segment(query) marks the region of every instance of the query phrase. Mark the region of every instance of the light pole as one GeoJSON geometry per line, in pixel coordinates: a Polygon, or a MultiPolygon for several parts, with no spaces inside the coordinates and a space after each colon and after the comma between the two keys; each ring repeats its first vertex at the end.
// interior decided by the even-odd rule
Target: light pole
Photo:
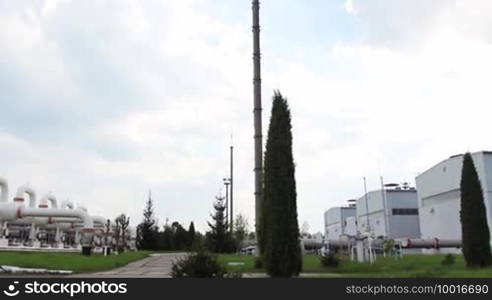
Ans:
{"type": "Polygon", "coordinates": [[[233,150],[234,148],[231,144],[230,149],[230,228],[231,232],[233,231],[234,223],[234,219],[233,200],[233,155],[233,150]]]}
{"type": "Polygon", "coordinates": [[[225,186],[226,194],[225,198],[226,202],[225,207],[225,218],[227,222],[229,214],[229,212],[228,214],[229,206],[229,186],[231,183],[231,179],[229,178],[223,178],[223,181],[225,186]]]}
{"type": "Polygon", "coordinates": [[[366,177],[363,178],[364,184],[364,196],[366,212],[367,227],[366,230],[369,234],[370,231],[370,221],[369,216],[368,201],[367,186],[366,181],[366,177]]]}

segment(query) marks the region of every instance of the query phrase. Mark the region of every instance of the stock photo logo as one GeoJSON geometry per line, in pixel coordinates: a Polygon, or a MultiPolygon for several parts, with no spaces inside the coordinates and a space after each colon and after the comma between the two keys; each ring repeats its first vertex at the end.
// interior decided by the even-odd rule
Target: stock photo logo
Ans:
{"type": "Polygon", "coordinates": [[[10,297],[17,296],[20,292],[21,291],[17,290],[17,286],[19,283],[18,281],[14,281],[14,283],[9,285],[6,290],[3,291],[3,292],[5,295],[10,297]]]}
{"type": "Polygon", "coordinates": [[[7,288],[3,290],[4,295],[11,297],[19,295],[22,289],[24,294],[55,294],[66,295],[70,297],[81,294],[90,294],[94,295],[103,294],[127,294],[127,283],[108,283],[104,281],[100,282],[89,283],[84,281],[67,283],[54,282],[50,283],[36,281],[31,282],[26,282],[23,286],[19,285],[19,281],[15,281],[7,286],[7,288]]]}

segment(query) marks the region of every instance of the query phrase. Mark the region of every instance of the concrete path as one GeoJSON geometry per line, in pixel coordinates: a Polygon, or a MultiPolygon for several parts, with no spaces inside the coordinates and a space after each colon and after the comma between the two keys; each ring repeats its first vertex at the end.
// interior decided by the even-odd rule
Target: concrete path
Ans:
{"type": "Polygon", "coordinates": [[[186,253],[159,253],[155,254],[151,254],[151,256],[135,262],[130,263],[123,267],[107,271],[95,273],[78,274],[70,276],[71,277],[107,278],[144,278],[142,277],[151,278],[170,278],[171,269],[173,261],[186,255],[186,253]]]}

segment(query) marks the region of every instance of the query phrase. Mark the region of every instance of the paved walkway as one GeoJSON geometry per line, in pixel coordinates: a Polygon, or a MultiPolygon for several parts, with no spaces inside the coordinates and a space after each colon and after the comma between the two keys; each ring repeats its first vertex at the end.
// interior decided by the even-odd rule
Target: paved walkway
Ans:
{"type": "Polygon", "coordinates": [[[73,277],[108,278],[140,278],[144,277],[151,278],[170,278],[172,263],[175,260],[186,255],[185,253],[156,253],[158,254],[153,254],[149,257],[129,264],[123,267],[107,271],[95,273],[77,274],[70,276],[73,277]]]}
{"type": "MultiPolygon", "coordinates": [[[[186,253],[156,253],[146,258],[129,264],[123,267],[107,271],[92,273],[79,274],[69,275],[69,277],[107,278],[170,278],[171,269],[173,261],[186,255],[186,253]]],[[[335,274],[325,273],[321,274],[309,273],[302,273],[299,277],[310,278],[343,277],[339,274],[335,274]]],[[[268,278],[268,276],[264,273],[245,273],[242,278],[268,278]]]]}

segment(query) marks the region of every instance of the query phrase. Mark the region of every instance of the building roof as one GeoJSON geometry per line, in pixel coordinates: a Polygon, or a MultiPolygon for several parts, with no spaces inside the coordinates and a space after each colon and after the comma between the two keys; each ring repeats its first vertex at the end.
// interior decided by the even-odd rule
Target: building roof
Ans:
{"type": "MultiPolygon", "coordinates": [[[[422,175],[426,173],[432,169],[452,159],[458,158],[464,156],[464,154],[455,154],[446,159],[443,160],[438,163],[427,169],[421,173],[420,173],[415,177],[419,177],[422,175]]],[[[492,151],[482,150],[483,151],[479,151],[471,153],[472,155],[473,156],[479,154],[488,155],[492,155],[492,151]]]]}

